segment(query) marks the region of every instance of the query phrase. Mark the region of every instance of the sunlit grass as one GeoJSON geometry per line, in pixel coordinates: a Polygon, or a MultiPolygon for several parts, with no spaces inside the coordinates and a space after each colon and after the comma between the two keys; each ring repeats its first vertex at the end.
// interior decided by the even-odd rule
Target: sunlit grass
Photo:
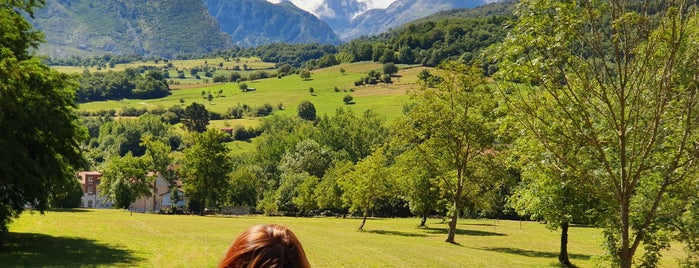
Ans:
{"type": "Polygon", "coordinates": [[[127,99],[116,101],[101,101],[80,104],[80,110],[91,111],[114,109],[118,110],[127,106],[151,109],[157,107],[169,108],[174,105],[188,105],[193,102],[203,103],[208,110],[220,113],[224,113],[234,106],[246,104],[252,107],[260,106],[268,103],[276,107],[280,104],[285,108],[277,113],[295,115],[298,104],[305,100],[309,100],[315,105],[318,115],[333,115],[339,107],[350,108],[356,112],[362,112],[370,108],[390,120],[401,116],[404,103],[408,101],[407,91],[416,88],[415,80],[416,72],[419,68],[413,68],[402,70],[392,84],[382,84],[371,86],[363,86],[355,87],[353,82],[364,76],[368,70],[380,68],[381,64],[373,63],[354,63],[317,70],[313,71],[311,79],[304,81],[297,75],[291,75],[280,79],[273,78],[244,82],[251,88],[257,89],[250,92],[241,92],[237,83],[231,83],[209,84],[201,87],[173,90],[171,95],[163,98],[147,100],[133,99],[127,99]],[[346,105],[342,100],[347,94],[354,97],[354,104],[346,105]],[[209,102],[205,97],[210,93],[217,97],[220,90],[222,94],[209,102]],[[343,75],[338,71],[341,66],[348,71],[343,75]],[[310,94],[310,88],[314,88],[314,93],[310,94]],[[335,90],[336,86],[339,92],[335,90]]]}
{"type": "MultiPolygon", "coordinates": [[[[161,68],[168,67],[169,63],[173,64],[168,68],[172,69],[187,70],[196,67],[202,67],[206,65],[231,71],[237,66],[242,69],[244,64],[254,70],[262,70],[274,68],[275,64],[261,61],[258,57],[253,57],[249,58],[239,58],[239,62],[232,59],[227,61],[222,58],[195,59],[187,60],[171,60],[167,62],[160,60],[156,61],[152,60],[146,61],[138,61],[122,64],[117,64],[112,68],[108,67],[104,68],[91,67],[75,66],[52,66],[52,68],[61,72],[70,74],[77,73],[81,73],[86,69],[90,72],[94,72],[123,71],[128,68],[149,67],[154,67],[161,68]]],[[[190,73],[185,71],[186,76],[189,77],[190,73]]]]}
{"type": "MultiPolygon", "coordinates": [[[[12,235],[18,239],[32,238],[33,247],[23,245],[20,239],[7,251],[0,251],[0,267],[31,266],[130,266],[153,267],[211,267],[215,265],[232,240],[246,228],[254,224],[273,223],[285,225],[295,232],[303,245],[313,267],[542,267],[555,266],[557,262],[558,233],[545,228],[543,224],[532,222],[481,220],[460,220],[457,238],[458,245],[444,243],[446,226],[440,219],[429,219],[427,229],[417,228],[418,219],[370,219],[364,232],[356,231],[361,219],[268,217],[262,216],[214,217],[158,215],[131,213],[121,210],[76,210],[81,212],[49,212],[45,215],[25,213],[9,227],[12,235]],[[48,250],[61,252],[51,254],[65,257],[53,260],[43,255],[48,250]]],[[[595,267],[594,257],[602,254],[600,229],[573,226],[570,232],[570,256],[573,263],[581,267],[595,267]]],[[[663,261],[663,267],[677,266],[674,258],[682,255],[680,249],[674,248],[663,261]]]]}

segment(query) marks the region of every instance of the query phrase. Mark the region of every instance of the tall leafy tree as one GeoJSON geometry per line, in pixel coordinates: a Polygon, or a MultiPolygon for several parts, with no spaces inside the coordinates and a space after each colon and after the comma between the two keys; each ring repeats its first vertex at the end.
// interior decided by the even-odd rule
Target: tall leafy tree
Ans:
{"type": "Polygon", "coordinates": [[[137,198],[151,194],[151,190],[154,178],[148,175],[149,170],[149,166],[143,157],[134,157],[129,153],[122,157],[115,156],[109,162],[105,169],[99,186],[100,190],[100,194],[115,202],[118,208],[122,208],[127,209],[137,198]]]}
{"type": "Polygon", "coordinates": [[[696,28],[695,1],[551,1],[527,0],[520,3],[517,22],[500,50],[504,55],[499,63],[505,79],[524,83],[508,85],[504,92],[524,129],[541,144],[556,162],[570,170],[574,170],[571,183],[596,190],[588,193],[606,207],[598,224],[604,228],[605,245],[615,264],[625,268],[638,264],[649,266],[657,266],[661,249],[668,247],[669,236],[680,225],[681,213],[698,198],[694,186],[697,182],[696,146],[699,123],[697,110],[699,101],[699,63],[696,28]],[[576,158],[567,157],[570,150],[576,151],[576,158]],[[643,256],[635,256],[642,245],[643,256]]]}
{"type": "Polygon", "coordinates": [[[363,230],[368,216],[378,200],[383,197],[390,196],[390,190],[393,183],[390,182],[392,177],[388,173],[388,162],[384,148],[379,147],[370,155],[356,164],[351,172],[341,181],[341,186],[344,192],[342,198],[349,208],[351,212],[358,212],[362,213],[363,219],[358,229],[363,230]]]}
{"type": "Polygon", "coordinates": [[[181,120],[184,127],[187,131],[194,132],[202,133],[206,131],[209,121],[209,114],[207,110],[204,105],[195,102],[190,105],[186,107],[183,115],[181,120]]]}
{"type": "Polygon", "coordinates": [[[33,9],[43,4],[43,1],[0,1],[0,62],[0,149],[0,227],[0,244],[4,235],[8,230],[7,226],[13,218],[18,216],[28,204],[42,212],[48,208],[49,196],[71,184],[75,178],[72,167],[83,165],[79,146],[86,135],[75,114],[74,91],[76,85],[65,75],[52,70],[41,63],[39,59],[32,56],[30,50],[37,48],[43,37],[23,18],[22,12],[32,14],[33,9]]]}
{"type": "MultiPolygon", "coordinates": [[[[141,138],[141,144],[139,145],[146,147],[146,151],[144,156],[144,160],[150,172],[148,173],[151,178],[152,194],[157,192],[157,177],[159,174],[171,184],[174,179],[174,170],[168,168],[172,162],[170,155],[171,147],[165,141],[157,140],[152,136],[148,134],[141,138]]],[[[153,211],[156,211],[156,195],[153,194],[153,211]]],[[[173,191],[173,195],[176,194],[177,191],[173,191]]]]}
{"type": "Polygon", "coordinates": [[[410,150],[401,154],[397,159],[393,167],[395,171],[393,173],[396,178],[402,197],[406,200],[412,213],[421,217],[420,227],[425,227],[427,218],[432,211],[437,210],[443,210],[444,204],[438,178],[439,174],[437,170],[428,165],[415,163],[424,163],[428,162],[422,157],[432,157],[424,154],[417,150],[410,150]]]}
{"type": "Polygon", "coordinates": [[[225,201],[223,198],[228,185],[229,177],[229,173],[232,171],[229,154],[229,149],[222,142],[224,135],[222,132],[215,130],[209,130],[203,133],[193,133],[190,139],[190,147],[184,150],[183,171],[183,182],[188,197],[192,200],[198,201],[200,205],[198,213],[203,216],[206,207],[216,207],[222,205],[225,201]]]}
{"type": "Polygon", "coordinates": [[[435,88],[424,87],[414,95],[416,104],[409,112],[404,121],[400,122],[398,127],[405,130],[397,133],[401,139],[415,149],[430,157],[422,157],[423,163],[437,170],[446,195],[450,198],[449,216],[450,220],[446,242],[455,243],[457,222],[465,204],[465,199],[474,204],[481,203],[478,199],[484,195],[480,194],[489,182],[487,172],[483,172],[484,165],[492,155],[496,109],[492,94],[482,77],[482,71],[476,67],[470,67],[454,62],[447,62],[441,66],[443,81],[435,88]]]}
{"type": "MultiPolygon", "coordinates": [[[[514,145],[520,168],[522,180],[514,192],[508,199],[508,204],[522,216],[528,216],[533,220],[541,220],[545,222],[547,227],[552,230],[560,229],[561,233],[560,239],[559,262],[564,266],[568,267],[572,266],[568,254],[568,234],[570,226],[574,223],[586,224],[594,222],[598,213],[598,203],[589,193],[596,189],[585,189],[591,185],[577,183],[575,176],[581,176],[563,165],[555,158],[551,158],[540,145],[524,136],[518,139],[514,145]]],[[[567,152],[568,161],[585,165],[584,161],[576,158],[578,152],[573,148],[567,152]]]]}

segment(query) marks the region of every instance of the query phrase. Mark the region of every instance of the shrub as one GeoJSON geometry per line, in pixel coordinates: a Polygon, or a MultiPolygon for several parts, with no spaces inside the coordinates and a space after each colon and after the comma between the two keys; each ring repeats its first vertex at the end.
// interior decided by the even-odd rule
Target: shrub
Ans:
{"type": "Polygon", "coordinates": [[[343,98],[343,102],[346,104],[352,104],[353,102],[353,97],[351,95],[347,95],[343,98]]]}
{"type": "Polygon", "coordinates": [[[221,83],[226,82],[228,81],[226,77],[223,75],[215,75],[217,76],[213,77],[213,82],[216,83],[221,83]]]}

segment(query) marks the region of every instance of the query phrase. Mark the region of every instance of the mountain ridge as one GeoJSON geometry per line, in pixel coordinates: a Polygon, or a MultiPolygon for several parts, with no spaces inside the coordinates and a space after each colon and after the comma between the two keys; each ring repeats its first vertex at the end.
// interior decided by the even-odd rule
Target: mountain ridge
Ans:
{"type": "Polygon", "coordinates": [[[317,8],[316,13],[325,14],[322,20],[311,13],[294,5],[288,0],[274,4],[264,0],[239,0],[235,1],[217,0],[148,0],[144,1],[106,0],[97,2],[86,0],[46,0],[45,7],[37,10],[34,17],[29,19],[36,28],[44,32],[47,42],[39,47],[38,54],[54,58],[86,57],[109,54],[116,55],[172,58],[181,55],[209,53],[234,47],[247,47],[275,43],[315,43],[336,45],[360,36],[376,35],[423,17],[442,11],[466,7],[475,7],[493,0],[397,0],[384,9],[374,9],[366,11],[367,4],[356,0],[323,1],[317,8]]]}
{"type": "Polygon", "coordinates": [[[253,46],[278,42],[290,43],[294,44],[299,43],[339,44],[340,42],[335,33],[327,24],[310,13],[297,7],[289,2],[284,2],[273,4],[263,0],[239,0],[235,2],[223,0],[203,0],[210,14],[219,21],[222,30],[230,35],[234,44],[241,46],[253,46]]]}

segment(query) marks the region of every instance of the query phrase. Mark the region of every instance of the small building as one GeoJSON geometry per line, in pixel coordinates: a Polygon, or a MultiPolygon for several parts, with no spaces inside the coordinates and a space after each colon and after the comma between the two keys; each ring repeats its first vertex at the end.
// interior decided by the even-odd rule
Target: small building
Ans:
{"type": "MultiPolygon", "coordinates": [[[[186,205],[185,193],[181,188],[181,181],[175,180],[171,185],[162,175],[158,173],[151,189],[151,194],[147,196],[142,196],[132,203],[130,207],[131,211],[136,212],[143,212],[141,213],[150,212],[157,213],[169,208],[173,205],[172,196],[173,191],[177,191],[177,194],[179,201],[174,204],[180,209],[183,210],[186,205]]],[[[152,176],[153,172],[148,174],[152,176]]]]}
{"type": "MultiPolygon", "coordinates": [[[[161,174],[157,174],[156,178],[151,189],[151,194],[147,196],[140,197],[135,201],[131,204],[130,209],[135,212],[153,212],[160,211],[163,207],[163,201],[162,194],[169,192],[169,184],[165,178],[161,174]]],[[[150,173],[147,175],[152,176],[154,173],[150,173]]]]}
{"type": "Polygon", "coordinates": [[[83,195],[81,199],[81,203],[80,207],[87,208],[110,208],[113,206],[112,202],[109,202],[106,197],[100,196],[99,192],[99,188],[100,180],[103,174],[97,171],[83,171],[78,173],[77,178],[81,185],[83,191],[83,195]]]}

